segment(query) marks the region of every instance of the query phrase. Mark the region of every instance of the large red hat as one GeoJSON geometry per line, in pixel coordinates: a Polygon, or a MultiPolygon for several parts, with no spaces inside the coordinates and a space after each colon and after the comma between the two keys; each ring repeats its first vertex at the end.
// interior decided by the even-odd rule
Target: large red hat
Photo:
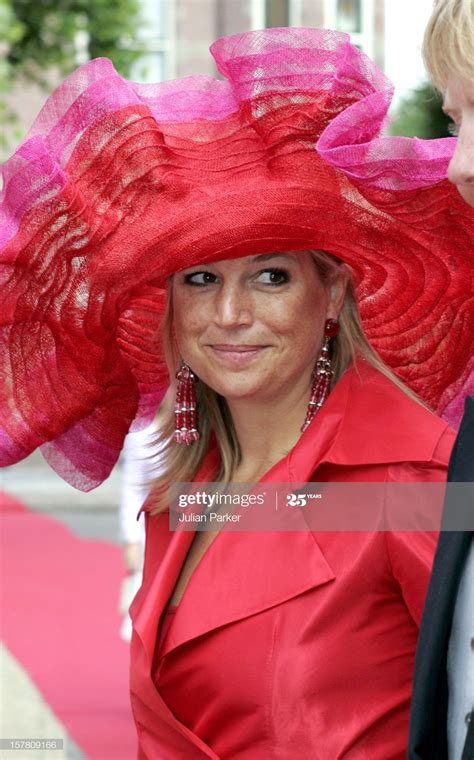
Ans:
{"type": "Polygon", "coordinates": [[[372,62],[350,43],[347,35],[324,30],[293,28],[251,32],[221,39],[210,48],[225,80],[197,76],[154,85],[130,83],[119,76],[108,59],[95,59],[76,70],[49,98],[24,143],[4,166],[0,240],[1,316],[0,465],[14,464],[39,446],[52,467],[73,485],[88,491],[109,475],[131,425],[142,427],[152,418],[167,380],[159,339],[166,278],[173,272],[198,263],[273,251],[319,248],[341,257],[354,270],[362,318],[367,336],[389,366],[434,409],[455,423],[472,377],[473,295],[472,211],[444,178],[455,141],[380,137],[392,92],[390,84],[372,62]]]}

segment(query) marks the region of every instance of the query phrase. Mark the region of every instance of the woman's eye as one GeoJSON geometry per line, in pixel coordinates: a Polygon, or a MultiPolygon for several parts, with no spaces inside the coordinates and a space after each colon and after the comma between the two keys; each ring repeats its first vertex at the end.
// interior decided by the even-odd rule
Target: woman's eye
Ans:
{"type": "Polygon", "coordinates": [[[195,272],[185,275],[184,282],[187,284],[197,286],[202,286],[214,283],[217,279],[215,275],[207,271],[201,272],[195,272]]]}
{"type": "Polygon", "coordinates": [[[448,132],[453,136],[459,136],[460,126],[460,125],[454,122],[450,122],[447,127],[448,132]]]}
{"type": "Polygon", "coordinates": [[[258,281],[268,285],[277,286],[285,284],[289,282],[290,278],[289,272],[284,269],[278,268],[270,268],[260,272],[258,276],[258,281]]]}

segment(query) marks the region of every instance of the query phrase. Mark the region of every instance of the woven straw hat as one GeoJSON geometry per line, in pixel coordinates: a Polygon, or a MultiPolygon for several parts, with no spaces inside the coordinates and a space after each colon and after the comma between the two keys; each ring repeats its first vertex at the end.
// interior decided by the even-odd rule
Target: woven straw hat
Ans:
{"type": "Polygon", "coordinates": [[[210,49],[225,80],[197,76],[153,85],[132,84],[119,76],[108,59],[93,60],[76,70],[49,98],[22,146],[5,165],[0,220],[0,273],[3,304],[0,317],[0,371],[4,380],[0,395],[0,465],[13,464],[39,446],[53,469],[75,486],[88,491],[105,479],[116,461],[129,427],[142,428],[152,417],[168,381],[158,334],[165,303],[164,288],[168,275],[195,264],[272,251],[322,249],[338,256],[353,269],[365,333],[388,365],[437,412],[456,424],[465,394],[472,386],[474,317],[472,239],[474,214],[444,178],[455,140],[426,141],[380,136],[393,89],[373,63],[350,43],[347,35],[326,30],[295,28],[250,32],[218,40],[210,49]]]}

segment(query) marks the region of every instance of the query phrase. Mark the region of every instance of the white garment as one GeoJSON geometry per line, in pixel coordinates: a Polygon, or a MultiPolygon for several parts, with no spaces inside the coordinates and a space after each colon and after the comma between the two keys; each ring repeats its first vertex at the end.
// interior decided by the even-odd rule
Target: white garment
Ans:
{"type": "Polygon", "coordinates": [[[156,476],[159,459],[159,454],[150,446],[156,433],[156,423],[154,422],[143,430],[127,435],[124,446],[122,464],[122,487],[119,510],[119,533],[121,541],[125,543],[144,543],[145,538],[143,517],[137,522],[137,514],[147,497],[150,483],[156,476]]]}
{"type": "Polygon", "coordinates": [[[123,616],[120,632],[121,638],[130,642],[132,630],[128,609],[141,584],[144,552],[145,534],[145,527],[143,514],[137,522],[137,514],[148,496],[150,481],[156,477],[159,460],[159,453],[151,446],[157,430],[156,423],[154,422],[143,430],[135,433],[131,433],[126,437],[122,457],[122,487],[119,508],[119,533],[121,541],[125,544],[142,544],[142,558],[141,567],[123,579],[120,592],[119,611],[123,616]]]}
{"type": "Polygon", "coordinates": [[[130,606],[134,598],[142,583],[142,578],[143,556],[142,559],[142,567],[135,572],[128,575],[123,579],[120,590],[119,611],[122,616],[122,621],[120,629],[120,637],[125,641],[130,642],[132,634],[132,626],[129,611],[130,606]]]}
{"type": "Polygon", "coordinates": [[[449,694],[447,728],[449,760],[461,760],[467,732],[469,719],[474,720],[473,712],[474,708],[474,542],[471,540],[471,546],[462,572],[455,604],[452,627],[448,648],[447,668],[448,674],[448,690],[449,694]]]}

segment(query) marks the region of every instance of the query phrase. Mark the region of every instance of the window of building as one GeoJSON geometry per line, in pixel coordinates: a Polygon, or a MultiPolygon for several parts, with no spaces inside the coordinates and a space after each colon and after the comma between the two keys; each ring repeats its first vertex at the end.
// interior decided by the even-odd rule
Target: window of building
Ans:
{"type": "Polygon", "coordinates": [[[265,13],[266,21],[265,25],[267,28],[274,27],[284,27],[290,25],[289,14],[289,0],[265,0],[265,13]]]}
{"type": "Polygon", "coordinates": [[[146,50],[135,63],[132,68],[131,80],[141,82],[154,82],[169,79],[175,77],[174,42],[174,16],[175,4],[174,0],[140,0],[140,14],[141,22],[137,32],[137,38],[146,50]]]}
{"type": "Polygon", "coordinates": [[[375,0],[324,0],[324,23],[325,27],[339,30],[350,34],[352,43],[373,58],[374,51],[375,7],[375,0]]]}
{"type": "Polygon", "coordinates": [[[337,12],[337,28],[342,31],[350,33],[359,33],[362,31],[361,6],[360,0],[338,0],[336,14],[337,12]]]}
{"type": "Polygon", "coordinates": [[[302,12],[301,8],[303,0],[250,0],[251,22],[251,28],[255,29],[259,29],[275,27],[296,26],[301,25],[301,18],[302,12]]]}

